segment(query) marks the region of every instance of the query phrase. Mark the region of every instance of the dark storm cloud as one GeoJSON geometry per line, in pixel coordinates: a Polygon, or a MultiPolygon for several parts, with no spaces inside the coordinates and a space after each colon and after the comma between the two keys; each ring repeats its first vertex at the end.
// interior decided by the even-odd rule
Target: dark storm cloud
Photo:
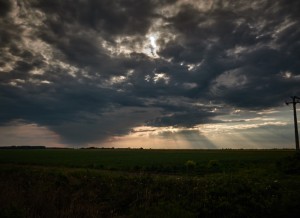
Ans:
{"type": "Polygon", "coordinates": [[[109,111],[103,112],[100,116],[94,113],[92,114],[85,114],[85,116],[78,119],[56,125],[50,126],[50,129],[54,131],[59,133],[64,143],[78,145],[82,145],[87,143],[96,141],[103,140],[116,136],[120,136],[125,135],[131,132],[132,127],[140,125],[144,123],[145,117],[149,116],[153,116],[153,112],[149,110],[143,113],[136,113],[136,107],[127,107],[123,108],[120,108],[109,111]]]}
{"type": "MultiPolygon", "coordinates": [[[[299,2],[290,0],[288,5],[283,1],[257,1],[256,3],[262,5],[258,8],[246,7],[246,2],[239,8],[240,0],[236,5],[232,4],[226,5],[226,1],[220,1],[211,10],[203,12],[189,5],[184,5],[175,16],[168,19],[170,28],[174,29],[177,34],[177,40],[169,42],[164,49],[160,50],[160,55],[171,59],[175,62],[199,63],[203,61],[196,74],[191,76],[202,89],[199,89],[200,95],[207,93],[209,97],[237,106],[248,108],[251,107],[261,108],[273,106],[280,104],[282,98],[296,89],[296,84],[292,80],[288,82],[279,77],[280,72],[290,71],[295,74],[299,74],[299,41],[300,37],[299,24],[295,11],[299,11],[299,2]],[[244,75],[247,80],[243,86],[238,87],[233,84],[229,86],[221,86],[217,96],[211,91],[212,86],[217,78],[228,71],[239,71],[240,75],[244,75]],[[289,12],[288,7],[293,12],[289,12]]],[[[295,94],[299,93],[299,89],[295,94]]]]}
{"type": "MultiPolygon", "coordinates": [[[[45,126],[59,134],[65,143],[78,144],[101,140],[117,135],[127,134],[131,128],[140,125],[190,127],[199,124],[216,122],[215,117],[229,111],[221,107],[252,109],[263,109],[280,105],[287,96],[299,94],[300,40],[299,1],[269,0],[245,1],[212,1],[208,8],[199,8],[199,2],[187,1],[183,4],[178,1],[168,0],[162,1],[106,0],[72,1],[46,0],[34,1],[0,0],[0,111],[0,125],[16,120],[45,126]],[[156,57],[146,54],[143,47],[152,31],[161,33],[156,42],[158,46],[156,57]],[[133,113],[141,108],[146,113],[133,113]],[[218,113],[212,111],[218,106],[218,113]],[[169,13],[160,12],[169,9],[169,13]],[[209,105],[212,100],[215,105],[209,105]]],[[[150,49],[154,56],[154,48],[150,49]]]]}
{"type": "Polygon", "coordinates": [[[48,22],[54,31],[58,32],[62,31],[56,22],[77,23],[83,26],[94,29],[111,37],[111,35],[124,34],[145,34],[151,24],[151,17],[155,16],[154,10],[156,1],[140,0],[142,1],[126,0],[119,0],[115,1],[105,0],[98,1],[94,0],[86,1],[74,1],[69,0],[61,1],[57,0],[53,1],[48,0],[48,1],[41,0],[34,4],[35,7],[40,9],[49,14],[49,18],[48,22]],[[52,18],[55,17],[55,20],[52,18]]]}

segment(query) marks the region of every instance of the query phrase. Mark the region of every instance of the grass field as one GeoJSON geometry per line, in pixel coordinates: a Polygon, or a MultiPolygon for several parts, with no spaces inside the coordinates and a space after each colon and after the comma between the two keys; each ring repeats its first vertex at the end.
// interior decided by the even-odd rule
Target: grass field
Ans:
{"type": "Polygon", "coordinates": [[[181,173],[185,165],[188,160],[192,160],[199,166],[207,165],[211,161],[216,161],[224,166],[235,165],[239,164],[242,165],[254,165],[256,164],[263,165],[275,162],[294,153],[294,150],[155,150],[133,149],[82,149],[78,150],[72,149],[51,149],[31,150],[14,149],[10,150],[0,150],[0,163],[20,164],[52,166],[78,167],[104,169],[129,170],[135,169],[148,170],[152,168],[157,170],[178,169],[181,173]]]}
{"type": "Polygon", "coordinates": [[[30,150],[14,149],[8,150],[0,149],[0,217],[176,217],[298,217],[300,210],[300,156],[295,154],[294,150],[157,150],[135,149],[52,149],[30,150]]]}

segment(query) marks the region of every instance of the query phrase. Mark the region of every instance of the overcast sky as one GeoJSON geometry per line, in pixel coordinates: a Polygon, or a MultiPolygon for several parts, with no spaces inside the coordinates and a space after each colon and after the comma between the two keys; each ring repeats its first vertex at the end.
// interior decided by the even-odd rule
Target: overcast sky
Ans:
{"type": "Polygon", "coordinates": [[[0,145],[35,145],[81,147],[85,146],[114,147],[175,148],[294,148],[294,140],[292,106],[285,106],[284,101],[289,100],[289,96],[300,95],[300,0],[292,0],[114,0],[0,0],[0,145]]]}

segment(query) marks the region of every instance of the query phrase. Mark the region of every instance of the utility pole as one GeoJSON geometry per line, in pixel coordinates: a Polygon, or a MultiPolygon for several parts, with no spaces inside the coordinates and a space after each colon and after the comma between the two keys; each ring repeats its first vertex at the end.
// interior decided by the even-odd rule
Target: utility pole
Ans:
{"type": "Polygon", "coordinates": [[[300,98],[296,96],[291,96],[292,101],[288,102],[286,102],[286,105],[288,105],[292,103],[293,105],[294,122],[295,134],[295,140],[296,146],[296,150],[299,151],[299,143],[298,126],[297,119],[296,104],[299,103],[300,103],[300,98]]]}

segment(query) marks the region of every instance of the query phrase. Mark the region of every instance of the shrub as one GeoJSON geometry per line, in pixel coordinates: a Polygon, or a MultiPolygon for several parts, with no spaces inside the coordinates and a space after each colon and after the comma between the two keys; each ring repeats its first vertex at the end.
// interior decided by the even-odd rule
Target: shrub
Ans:
{"type": "Polygon", "coordinates": [[[208,170],[214,172],[221,172],[221,165],[219,161],[217,160],[210,160],[207,165],[208,170]]]}
{"type": "Polygon", "coordinates": [[[187,171],[191,171],[195,170],[196,166],[196,162],[192,160],[188,160],[188,162],[187,160],[185,164],[187,171]]]}

